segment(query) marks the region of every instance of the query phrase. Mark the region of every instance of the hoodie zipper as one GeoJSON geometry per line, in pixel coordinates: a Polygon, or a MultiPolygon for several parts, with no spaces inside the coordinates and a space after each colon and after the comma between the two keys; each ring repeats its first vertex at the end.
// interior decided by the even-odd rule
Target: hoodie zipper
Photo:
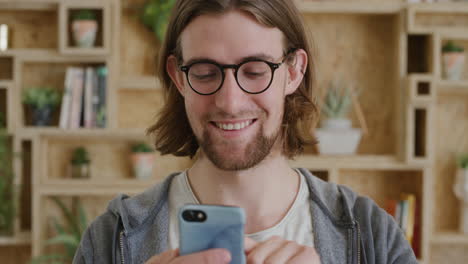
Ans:
{"type": "Polygon", "coordinates": [[[124,231],[121,231],[120,234],[119,241],[120,245],[121,259],[121,264],[125,264],[124,252],[123,249],[124,251],[124,246],[123,241],[124,231]]]}
{"type": "Polygon", "coordinates": [[[357,229],[357,263],[359,264],[362,262],[360,261],[361,255],[361,234],[359,225],[357,221],[355,221],[355,225],[357,229]]]}

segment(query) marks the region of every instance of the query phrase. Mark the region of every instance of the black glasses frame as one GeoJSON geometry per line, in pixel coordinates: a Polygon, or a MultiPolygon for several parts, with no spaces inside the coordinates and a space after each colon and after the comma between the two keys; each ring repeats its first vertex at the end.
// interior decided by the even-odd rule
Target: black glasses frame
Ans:
{"type": "Polygon", "coordinates": [[[225,77],[225,69],[234,69],[234,76],[239,87],[243,91],[249,94],[259,94],[264,92],[270,87],[273,80],[275,71],[282,65],[287,58],[289,54],[287,54],[280,63],[273,63],[265,60],[259,59],[249,59],[242,62],[238,64],[220,64],[214,61],[210,60],[202,60],[196,61],[188,65],[180,66],[180,70],[184,72],[186,76],[187,81],[192,90],[198,94],[203,95],[211,95],[215,93],[220,90],[224,83],[225,77]],[[266,63],[270,68],[272,72],[270,81],[266,88],[258,92],[251,92],[244,89],[240,84],[238,78],[238,70],[241,66],[245,64],[253,61],[262,62],[266,63]],[[190,68],[194,65],[201,63],[209,63],[218,67],[221,72],[222,76],[221,82],[218,88],[213,91],[214,92],[208,93],[201,93],[193,88],[188,75],[190,68]]]}

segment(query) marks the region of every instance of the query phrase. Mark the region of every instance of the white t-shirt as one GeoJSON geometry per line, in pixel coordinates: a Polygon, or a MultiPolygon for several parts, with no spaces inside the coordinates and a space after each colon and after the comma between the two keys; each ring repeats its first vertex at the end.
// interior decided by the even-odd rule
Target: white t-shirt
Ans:
{"type": "MultiPolygon", "coordinates": [[[[247,236],[258,242],[264,241],[273,236],[278,236],[288,240],[294,241],[300,244],[313,247],[314,245],[312,225],[309,197],[309,190],[305,181],[305,177],[297,169],[297,173],[301,176],[299,191],[292,206],[282,220],[272,227],[266,229],[252,234],[247,234],[247,236]]],[[[189,183],[186,172],[182,172],[174,178],[170,187],[169,196],[169,206],[170,218],[168,244],[171,249],[175,249],[179,247],[179,235],[177,215],[180,207],[186,204],[200,204],[193,192],[189,183]]]]}

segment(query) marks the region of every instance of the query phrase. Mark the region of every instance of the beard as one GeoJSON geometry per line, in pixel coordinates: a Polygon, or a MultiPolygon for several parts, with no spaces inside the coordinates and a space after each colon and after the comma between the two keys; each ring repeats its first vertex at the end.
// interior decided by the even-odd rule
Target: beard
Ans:
{"type": "Polygon", "coordinates": [[[243,155],[240,155],[236,158],[231,157],[229,151],[221,151],[216,148],[221,144],[215,142],[215,141],[207,131],[204,132],[201,139],[197,137],[200,146],[207,158],[219,169],[229,171],[237,171],[251,168],[257,165],[266,158],[275,144],[280,134],[280,126],[271,136],[263,135],[263,127],[260,128],[252,140],[248,143],[243,152],[243,155]]]}

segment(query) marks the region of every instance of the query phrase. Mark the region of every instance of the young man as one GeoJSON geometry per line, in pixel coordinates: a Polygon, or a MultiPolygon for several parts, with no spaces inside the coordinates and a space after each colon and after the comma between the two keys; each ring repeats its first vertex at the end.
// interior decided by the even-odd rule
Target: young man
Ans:
{"type": "Polygon", "coordinates": [[[247,215],[245,247],[247,263],[417,263],[412,250],[392,218],[370,200],[356,195],[345,187],[321,181],[310,174],[307,170],[289,168],[288,159],[301,152],[307,138],[301,131],[308,131],[314,120],[316,109],[309,97],[312,91],[312,57],[299,13],[290,0],[179,0],[176,4],[161,53],[160,76],[168,98],[158,121],[149,131],[155,135],[156,148],[163,153],[195,157],[194,165],[186,171],[170,175],[164,182],[133,198],[122,196],[112,201],[107,212],[95,220],[84,235],[73,263],[147,263],[151,264],[188,263],[230,263],[230,253],[223,249],[214,249],[179,257],[176,211],[185,203],[233,205],[244,208],[247,215]]]}

